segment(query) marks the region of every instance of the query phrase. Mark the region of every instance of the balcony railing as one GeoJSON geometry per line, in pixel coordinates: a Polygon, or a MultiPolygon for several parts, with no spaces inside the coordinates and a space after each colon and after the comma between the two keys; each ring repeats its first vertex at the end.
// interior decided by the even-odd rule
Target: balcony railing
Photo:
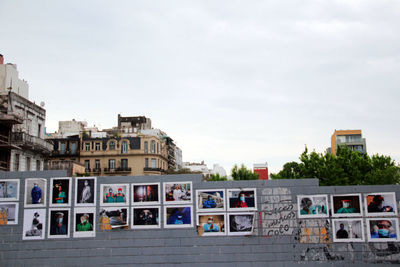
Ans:
{"type": "Polygon", "coordinates": [[[129,167],[124,167],[126,168],[120,167],[118,168],[104,168],[104,172],[107,173],[129,173],[131,172],[131,168],[129,167]]]}
{"type": "Polygon", "coordinates": [[[163,172],[165,171],[161,168],[158,168],[144,167],[144,171],[147,172],[163,172]]]}
{"type": "Polygon", "coordinates": [[[23,132],[16,132],[11,134],[11,139],[12,143],[19,146],[26,147],[30,149],[42,151],[40,152],[44,153],[51,153],[49,152],[53,150],[53,145],[49,142],[45,140],[28,134],[23,132]]]}
{"type": "Polygon", "coordinates": [[[101,173],[101,168],[93,168],[92,171],[94,173],[101,173]]]}

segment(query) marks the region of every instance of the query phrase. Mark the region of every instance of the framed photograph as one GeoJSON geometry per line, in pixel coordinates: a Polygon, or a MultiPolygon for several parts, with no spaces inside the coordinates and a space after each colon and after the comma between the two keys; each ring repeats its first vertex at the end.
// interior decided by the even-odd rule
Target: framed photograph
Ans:
{"type": "Polygon", "coordinates": [[[25,209],[24,211],[23,234],[22,239],[25,240],[40,240],[45,238],[46,220],[46,209],[25,209]]]}
{"type": "Polygon", "coordinates": [[[327,217],[329,216],[328,211],[328,199],[327,195],[299,195],[297,196],[298,208],[298,214],[299,218],[320,218],[327,217]]]}
{"type": "Polygon", "coordinates": [[[399,231],[398,218],[372,218],[367,220],[367,237],[369,242],[382,242],[399,241],[399,231]]]}
{"type": "Polygon", "coordinates": [[[0,226],[3,225],[14,225],[18,224],[18,213],[19,203],[15,202],[10,202],[8,203],[0,203],[0,226]]]}
{"type": "Polygon", "coordinates": [[[100,230],[108,230],[125,229],[129,229],[129,208],[127,207],[100,207],[99,218],[100,226],[100,230]]]}
{"type": "Polygon", "coordinates": [[[383,193],[376,193],[364,194],[364,203],[366,212],[366,216],[392,216],[397,215],[397,212],[396,197],[394,192],[385,192],[383,193]]]}
{"type": "Polygon", "coordinates": [[[164,206],[164,228],[189,228],[193,227],[193,208],[192,204],[187,206],[164,206]]]}
{"type": "Polygon", "coordinates": [[[48,223],[49,221],[48,232],[48,238],[69,238],[70,234],[70,209],[68,208],[50,208],[49,211],[49,216],[48,223]]]}
{"type": "Polygon", "coordinates": [[[147,205],[160,204],[160,183],[134,183],[136,184],[132,184],[132,190],[131,188],[132,196],[132,204],[135,205],[147,205]]]}
{"type": "Polygon", "coordinates": [[[225,189],[207,189],[205,190],[196,190],[197,202],[197,211],[200,212],[207,212],[224,211],[225,209],[225,189]]]}
{"type": "Polygon", "coordinates": [[[96,233],[96,208],[75,208],[74,211],[74,218],[73,229],[74,227],[73,236],[74,238],[83,237],[95,237],[96,233]]]}
{"type": "Polygon", "coordinates": [[[96,177],[78,177],[80,178],[75,178],[75,206],[96,206],[96,177]]]}
{"type": "Polygon", "coordinates": [[[164,183],[164,203],[167,204],[181,204],[192,203],[192,193],[191,195],[192,187],[192,182],[166,182],[168,183],[164,183]]]}
{"type": "Polygon", "coordinates": [[[359,217],[363,215],[363,213],[361,201],[361,194],[342,194],[338,195],[331,195],[332,212],[332,216],[335,217],[359,217]]]}
{"type": "Polygon", "coordinates": [[[27,178],[29,179],[25,179],[25,207],[46,207],[47,180],[43,178],[27,178]]]}
{"type": "Polygon", "coordinates": [[[51,178],[50,181],[50,205],[51,207],[56,206],[71,206],[71,194],[72,182],[71,178],[51,178]]]}
{"type": "Polygon", "coordinates": [[[160,220],[160,207],[158,206],[139,206],[137,207],[132,207],[132,229],[148,229],[159,228],[161,227],[160,220]]]}
{"type": "Polygon", "coordinates": [[[257,210],[257,199],[256,188],[247,188],[243,189],[227,189],[228,207],[228,211],[250,211],[257,210]]]}
{"type": "Polygon", "coordinates": [[[122,206],[129,205],[129,184],[101,184],[100,189],[100,205],[103,206],[117,206],[115,205],[122,206]]]}
{"type": "Polygon", "coordinates": [[[18,179],[1,179],[0,182],[0,201],[18,201],[19,199],[19,190],[20,180],[18,179]]]}
{"type": "Polygon", "coordinates": [[[227,214],[228,218],[228,235],[252,235],[255,221],[255,216],[254,212],[248,212],[246,213],[229,213],[227,214]]]}
{"type": "Polygon", "coordinates": [[[197,218],[198,232],[200,236],[213,236],[226,235],[226,220],[225,213],[201,213],[197,215],[197,218]]]}
{"type": "Polygon", "coordinates": [[[365,241],[364,236],[364,228],[363,221],[360,217],[360,219],[354,219],[334,219],[332,220],[333,228],[333,241],[336,242],[363,242],[365,241]]]}

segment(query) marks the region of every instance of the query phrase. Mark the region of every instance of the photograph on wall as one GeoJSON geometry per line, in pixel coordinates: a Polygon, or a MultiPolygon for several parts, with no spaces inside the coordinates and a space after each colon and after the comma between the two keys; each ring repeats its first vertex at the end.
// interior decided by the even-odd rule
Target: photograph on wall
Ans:
{"type": "Polygon", "coordinates": [[[100,205],[103,206],[112,206],[119,205],[117,206],[125,205],[129,205],[129,184],[101,184],[100,189],[100,205]]]}
{"type": "Polygon", "coordinates": [[[73,236],[74,238],[81,237],[95,237],[96,231],[95,233],[96,223],[95,217],[96,211],[95,213],[95,208],[75,208],[74,211],[73,236]]]}
{"type": "Polygon", "coordinates": [[[337,195],[331,195],[332,215],[334,217],[354,217],[361,216],[363,215],[361,201],[361,194],[339,194],[337,195]]]}
{"type": "Polygon", "coordinates": [[[297,198],[298,210],[298,214],[299,218],[318,218],[327,217],[329,216],[328,211],[328,199],[327,195],[298,195],[297,198]]]}
{"type": "Polygon", "coordinates": [[[47,180],[42,178],[27,178],[29,179],[25,179],[25,207],[45,207],[46,205],[47,180]]]}
{"type": "Polygon", "coordinates": [[[364,242],[364,227],[362,219],[333,219],[333,241],[336,242],[364,242]]]}
{"type": "Polygon", "coordinates": [[[160,183],[139,183],[137,184],[132,184],[132,204],[135,205],[145,205],[160,204],[160,183]]]}
{"type": "Polygon", "coordinates": [[[71,178],[51,178],[50,181],[50,206],[70,206],[71,204],[71,194],[72,182],[71,178]]]}
{"type": "Polygon", "coordinates": [[[257,210],[257,201],[256,188],[247,188],[243,189],[227,189],[228,207],[228,211],[244,211],[257,210]]]}
{"type": "Polygon", "coordinates": [[[367,233],[368,241],[373,242],[384,242],[395,241],[399,240],[398,235],[399,237],[399,230],[398,219],[396,218],[370,218],[372,219],[367,219],[367,233]]]}
{"type": "Polygon", "coordinates": [[[200,212],[205,212],[224,211],[225,209],[225,190],[223,189],[208,189],[204,190],[196,190],[197,202],[197,211],[200,212]]]}
{"type": "Polygon", "coordinates": [[[19,203],[13,202],[9,202],[11,203],[0,203],[0,225],[14,225],[18,224],[18,213],[19,203]]]}
{"type": "Polygon", "coordinates": [[[96,206],[96,177],[80,177],[75,179],[75,206],[96,206]]]}
{"type": "Polygon", "coordinates": [[[161,224],[160,223],[160,207],[156,206],[142,206],[138,207],[133,207],[132,210],[132,229],[143,229],[160,228],[161,224]]]}
{"type": "Polygon", "coordinates": [[[15,201],[19,200],[19,186],[20,182],[19,179],[4,179],[0,180],[0,201],[15,201]]]}
{"type": "Polygon", "coordinates": [[[175,204],[192,203],[192,182],[167,182],[169,183],[164,183],[164,203],[167,204],[175,204]]]}
{"type": "Polygon", "coordinates": [[[253,233],[253,229],[255,221],[255,214],[253,213],[228,213],[228,235],[250,235],[253,233]]]}
{"type": "Polygon", "coordinates": [[[226,235],[225,224],[226,226],[225,214],[223,213],[200,213],[197,218],[198,232],[200,236],[207,236],[226,235]]]}
{"type": "Polygon", "coordinates": [[[100,225],[99,223],[100,230],[108,230],[125,229],[129,229],[129,212],[128,207],[100,207],[99,218],[100,225]]]}
{"type": "Polygon", "coordinates": [[[24,211],[23,234],[23,240],[31,240],[44,239],[45,235],[46,223],[46,209],[25,209],[24,211]]]}
{"type": "Polygon", "coordinates": [[[68,238],[70,235],[70,209],[68,208],[50,208],[48,217],[49,216],[48,220],[49,224],[48,229],[48,238],[68,238]]]}
{"type": "Polygon", "coordinates": [[[376,193],[364,194],[364,203],[366,212],[366,216],[390,216],[397,215],[397,209],[395,193],[393,192],[386,192],[384,193],[376,193]]]}
{"type": "Polygon", "coordinates": [[[193,227],[193,206],[189,205],[191,206],[164,206],[164,228],[186,228],[193,227]]]}

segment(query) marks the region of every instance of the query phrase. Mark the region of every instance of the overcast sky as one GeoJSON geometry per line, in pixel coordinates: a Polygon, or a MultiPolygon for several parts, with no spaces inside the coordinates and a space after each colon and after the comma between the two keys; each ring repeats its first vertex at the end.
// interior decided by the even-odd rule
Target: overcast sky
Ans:
{"type": "Polygon", "coordinates": [[[297,161],[305,146],[318,152],[324,152],[335,129],[361,129],[366,140],[368,153],[389,155],[399,163],[400,157],[400,104],[400,0],[354,1],[198,1],[30,1],[0,0],[0,53],[5,56],[5,62],[17,63],[21,78],[27,80],[30,86],[30,101],[46,102],[48,132],[56,131],[60,120],[84,120],[101,128],[109,128],[117,125],[117,115],[128,116],[143,115],[152,119],[153,126],[167,132],[182,150],[184,161],[205,161],[211,168],[214,163],[222,164],[228,172],[236,162],[252,169],[252,164],[268,162],[271,172],[278,172],[287,161],[297,161]]]}

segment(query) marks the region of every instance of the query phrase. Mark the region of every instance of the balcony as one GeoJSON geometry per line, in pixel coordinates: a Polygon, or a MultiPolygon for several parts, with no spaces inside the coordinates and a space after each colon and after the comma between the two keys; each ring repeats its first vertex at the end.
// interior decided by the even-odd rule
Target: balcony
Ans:
{"type": "Polygon", "coordinates": [[[22,148],[26,148],[31,150],[38,151],[45,154],[49,154],[52,151],[53,147],[52,143],[49,142],[45,140],[28,134],[23,132],[17,132],[11,134],[11,140],[12,144],[19,146],[22,148]]]}
{"type": "Polygon", "coordinates": [[[163,172],[165,171],[161,168],[144,167],[144,172],[163,172]]]}
{"type": "Polygon", "coordinates": [[[131,168],[129,167],[121,167],[117,168],[104,168],[104,173],[107,174],[130,174],[131,172],[131,168]]]}
{"type": "Polygon", "coordinates": [[[93,168],[92,171],[92,173],[96,174],[100,174],[101,172],[101,168],[93,168]]]}

